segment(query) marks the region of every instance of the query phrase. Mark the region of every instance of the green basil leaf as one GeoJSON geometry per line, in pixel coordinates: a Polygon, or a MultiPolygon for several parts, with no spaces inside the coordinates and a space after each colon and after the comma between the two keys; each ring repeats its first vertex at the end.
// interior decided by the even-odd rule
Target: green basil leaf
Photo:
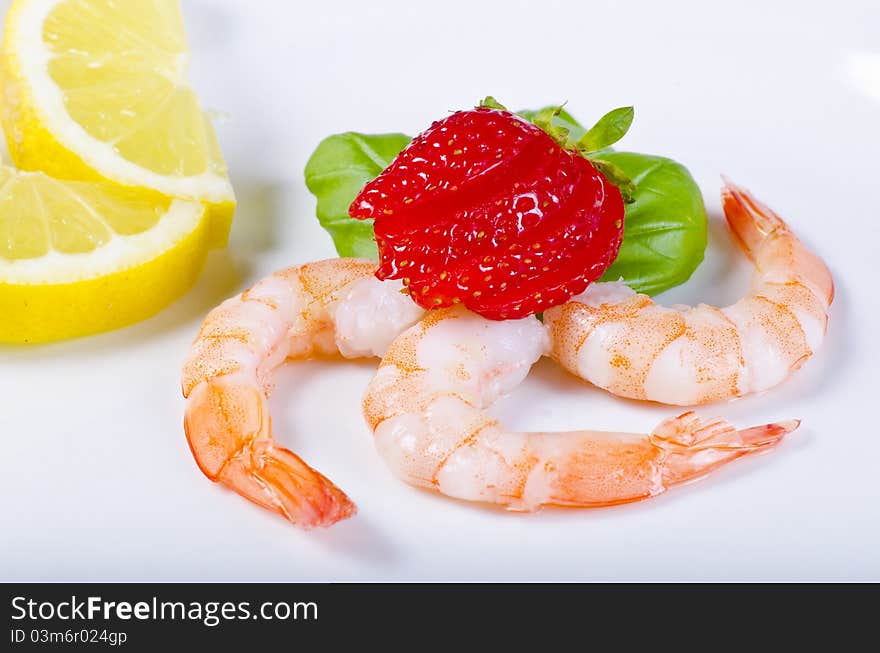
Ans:
{"type": "Polygon", "coordinates": [[[576,144],[579,150],[589,153],[605,149],[619,141],[628,132],[634,117],[634,107],[622,107],[613,110],[604,115],[599,121],[578,140],[576,144]]]}
{"type": "Polygon", "coordinates": [[[707,215],[700,190],[688,171],[684,166],[668,158],[629,152],[605,152],[602,158],[618,166],[636,185],[633,202],[626,205],[624,237],[619,256],[602,278],[607,281],[622,278],[627,285],[639,292],[655,294],[676,286],[687,280],[702,261],[707,241],[707,215]]]}
{"type": "Polygon", "coordinates": [[[379,258],[371,220],[358,220],[350,217],[348,212],[351,203],[366,184],[379,175],[411,140],[409,136],[399,133],[371,135],[349,132],[330,136],[320,143],[308,161],[305,170],[306,187],[317,197],[317,216],[322,227],[331,235],[339,256],[348,257],[379,258]]]}

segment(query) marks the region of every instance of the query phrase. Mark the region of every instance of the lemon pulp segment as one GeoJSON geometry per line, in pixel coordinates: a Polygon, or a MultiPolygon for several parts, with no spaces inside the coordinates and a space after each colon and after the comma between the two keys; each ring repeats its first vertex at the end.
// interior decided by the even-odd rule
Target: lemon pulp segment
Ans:
{"type": "Polygon", "coordinates": [[[214,130],[187,81],[188,48],[178,0],[15,0],[7,18],[3,46],[3,74],[4,90],[2,120],[14,162],[22,169],[39,170],[64,179],[104,180],[161,193],[167,196],[200,201],[210,205],[209,242],[216,247],[226,243],[235,200],[214,130]]]}

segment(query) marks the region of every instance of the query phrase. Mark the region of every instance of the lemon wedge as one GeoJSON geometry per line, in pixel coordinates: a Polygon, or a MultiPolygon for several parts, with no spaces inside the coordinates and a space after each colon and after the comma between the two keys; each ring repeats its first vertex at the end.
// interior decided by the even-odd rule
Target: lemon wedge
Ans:
{"type": "Polygon", "coordinates": [[[187,79],[188,47],[178,0],[14,0],[7,16],[2,47],[3,96],[0,117],[14,163],[22,170],[39,170],[57,178],[111,182],[171,197],[207,203],[209,246],[225,246],[236,201],[214,131],[187,79]]]}
{"type": "Polygon", "coordinates": [[[82,336],[116,328],[147,318],[184,293],[193,284],[203,265],[207,250],[207,219],[204,204],[172,199],[161,194],[104,183],[58,180],[41,173],[20,171],[0,165],[0,342],[23,343],[43,342],[82,336]]]}

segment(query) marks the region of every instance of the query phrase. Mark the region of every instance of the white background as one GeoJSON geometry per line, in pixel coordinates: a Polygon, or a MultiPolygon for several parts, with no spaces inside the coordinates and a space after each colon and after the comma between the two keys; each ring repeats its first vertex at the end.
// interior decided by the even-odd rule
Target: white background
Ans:
{"type": "MultiPolygon", "coordinates": [[[[441,2],[184,0],[193,51],[192,75],[206,106],[225,113],[219,130],[240,202],[229,251],[213,253],[201,282],[186,297],[152,320],[111,334],[48,346],[0,347],[0,580],[284,580],[427,579],[880,579],[880,431],[877,414],[878,319],[878,156],[880,152],[880,6],[875,0],[694,2],[540,2],[448,0],[441,2]],[[825,348],[788,383],[762,396],[701,409],[744,426],[796,416],[803,427],[773,454],[733,464],[704,481],[643,503],[593,511],[552,509],[526,516],[459,503],[406,486],[392,477],[376,455],[358,403],[376,363],[294,363],[282,371],[272,405],[276,436],[348,491],[361,508],[357,517],[323,532],[302,532],[200,476],[183,436],[179,368],[203,315],[219,301],[279,267],[333,255],[331,241],[318,227],[301,172],[310,153],[322,137],[341,130],[417,132],[449,110],[468,107],[489,92],[511,107],[535,107],[568,99],[570,111],[589,122],[611,107],[634,103],[637,118],[624,147],[676,157],[689,166],[704,191],[712,222],[708,259],[689,283],[662,298],[667,301],[731,302],[745,289],[749,273],[721,225],[717,195],[722,171],[770,203],[826,258],[838,289],[825,348]]],[[[617,400],[544,363],[496,411],[513,428],[647,430],[677,409],[617,400]]]]}

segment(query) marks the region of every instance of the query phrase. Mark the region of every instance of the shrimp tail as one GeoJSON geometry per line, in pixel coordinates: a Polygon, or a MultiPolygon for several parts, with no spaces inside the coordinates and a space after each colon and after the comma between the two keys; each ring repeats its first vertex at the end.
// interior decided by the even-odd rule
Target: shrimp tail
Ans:
{"type": "Polygon", "coordinates": [[[754,197],[750,192],[735,184],[725,177],[722,177],[724,184],[721,195],[723,209],[729,226],[739,243],[743,251],[751,260],[755,259],[756,252],[760,246],[773,233],[789,231],[789,228],[782,218],[754,197]]]}
{"type": "Polygon", "coordinates": [[[764,452],[775,446],[787,435],[800,426],[800,420],[789,420],[738,430],[724,420],[716,419],[704,423],[694,412],[690,411],[661,423],[650,436],[653,444],[663,450],[666,455],[661,464],[662,488],[699,479],[716,469],[742,456],[764,452]]]}
{"type": "Polygon", "coordinates": [[[189,395],[184,425],[190,448],[202,472],[211,480],[225,485],[256,504],[278,513],[301,528],[325,527],[355,514],[357,508],[346,495],[327,478],[312,468],[292,452],[278,445],[271,437],[271,425],[265,396],[252,384],[239,382],[233,377],[216,377],[195,387],[189,395]]]}
{"type": "Polygon", "coordinates": [[[252,447],[231,459],[223,469],[218,480],[251,501],[280,514],[293,523],[305,529],[330,526],[355,514],[356,507],[346,494],[319,472],[312,468],[294,453],[271,442],[258,442],[252,447]]]}

